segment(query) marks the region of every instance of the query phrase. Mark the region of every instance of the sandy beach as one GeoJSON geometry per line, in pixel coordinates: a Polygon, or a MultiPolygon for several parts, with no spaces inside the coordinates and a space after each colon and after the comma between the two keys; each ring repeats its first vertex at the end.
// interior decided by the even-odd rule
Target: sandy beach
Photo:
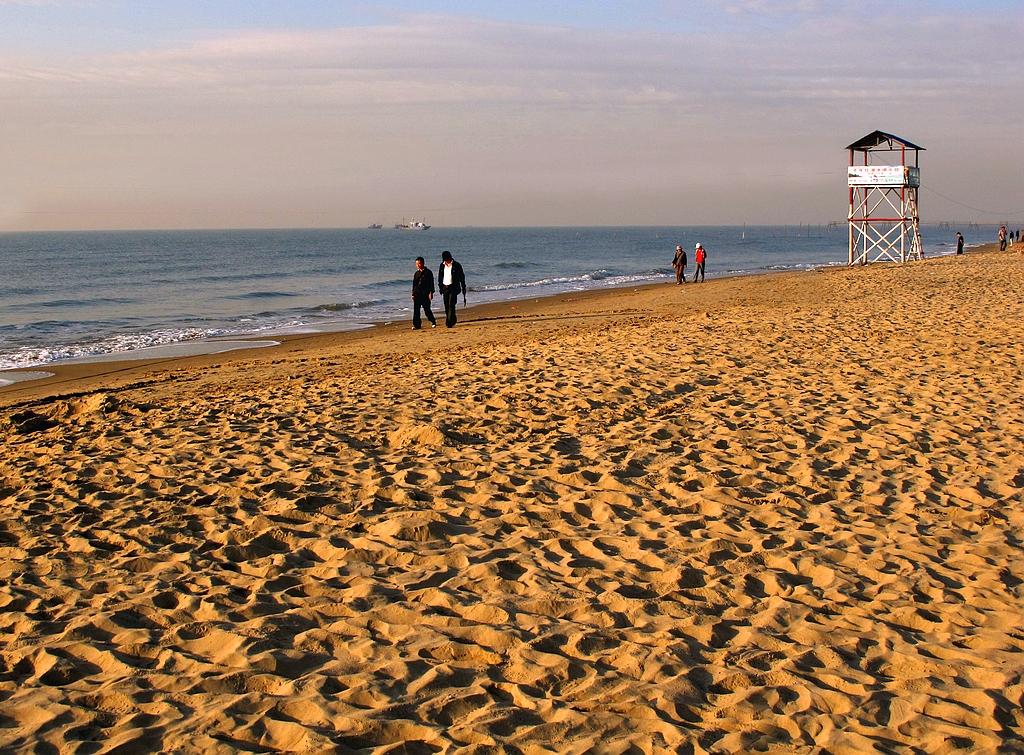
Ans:
{"type": "Polygon", "coordinates": [[[49,379],[0,388],[0,748],[5,752],[694,752],[1024,752],[1024,375],[1024,256],[984,252],[914,264],[744,278],[571,295],[473,308],[455,330],[411,332],[406,323],[359,332],[291,338],[279,347],[170,361],[79,366],[49,379]]]}

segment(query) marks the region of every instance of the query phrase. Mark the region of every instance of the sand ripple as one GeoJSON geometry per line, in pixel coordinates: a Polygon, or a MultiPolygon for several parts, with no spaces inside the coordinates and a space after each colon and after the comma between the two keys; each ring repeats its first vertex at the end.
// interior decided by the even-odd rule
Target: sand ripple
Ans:
{"type": "Polygon", "coordinates": [[[668,287],[524,318],[455,330],[443,351],[415,355],[407,333],[372,357],[309,353],[241,375],[226,369],[170,376],[162,384],[11,407],[2,415],[7,440],[0,458],[0,747],[7,751],[137,751],[610,752],[991,752],[1022,749],[1024,398],[1020,356],[1024,333],[1024,268],[1018,258],[981,256],[914,266],[728,282],[697,293],[668,287]]]}

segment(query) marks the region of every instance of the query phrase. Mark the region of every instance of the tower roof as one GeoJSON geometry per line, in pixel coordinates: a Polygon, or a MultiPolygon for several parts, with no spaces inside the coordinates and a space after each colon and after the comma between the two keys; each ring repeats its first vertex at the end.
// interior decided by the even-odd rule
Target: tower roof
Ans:
{"type": "Polygon", "coordinates": [[[912,143],[907,140],[893,134],[876,130],[849,145],[846,149],[851,150],[867,151],[886,143],[891,150],[893,147],[894,143],[910,149],[924,151],[924,148],[912,143]]]}

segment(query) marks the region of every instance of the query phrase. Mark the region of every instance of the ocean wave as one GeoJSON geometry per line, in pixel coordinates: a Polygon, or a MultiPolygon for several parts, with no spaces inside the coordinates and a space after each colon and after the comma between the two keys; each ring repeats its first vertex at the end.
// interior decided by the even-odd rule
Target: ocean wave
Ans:
{"type": "Polygon", "coordinates": [[[530,266],[530,263],[518,261],[502,261],[494,264],[493,267],[499,269],[522,269],[530,266]]]}
{"type": "Polygon", "coordinates": [[[300,330],[310,327],[310,316],[289,316],[280,312],[271,312],[263,315],[241,317],[234,324],[206,327],[176,327],[158,328],[143,332],[116,334],[105,338],[87,339],[75,343],[43,346],[22,346],[0,352],[0,370],[23,368],[100,356],[128,353],[148,348],[200,341],[213,338],[242,337],[300,330]]]}
{"type": "Polygon", "coordinates": [[[177,284],[190,282],[240,282],[250,280],[256,280],[282,277],[281,272],[264,272],[262,273],[232,273],[198,276],[194,278],[174,279],[177,284]]]}
{"type": "Polygon", "coordinates": [[[0,286],[0,296],[17,296],[32,295],[38,293],[41,289],[34,287],[0,286]]]}
{"type": "Polygon", "coordinates": [[[613,273],[605,269],[601,269],[581,274],[569,276],[557,276],[535,280],[506,283],[470,288],[471,291],[490,292],[512,291],[544,287],[558,288],[562,287],[577,288],[585,288],[590,284],[596,284],[600,287],[617,287],[637,283],[651,282],[669,277],[670,273],[661,269],[650,269],[635,273],[613,273]]]}
{"type": "Polygon", "coordinates": [[[605,280],[612,274],[603,269],[574,276],[559,276],[528,281],[494,284],[477,287],[470,287],[471,291],[487,292],[492,291],[501,291],[576,283],[591,282],[605,280]]]}
{"type": "Polygon", "coordinates": [[[610,276],[602,280],[603,285],[609,287],[616,287],[636,283],[644,283],[663,279],[671,277],[670,273],[660,270],[652,270],[644,272],[633,274],[610,276]]]}
{"type": "Polygon", "coordinates": [[[275,291],[255,291],[226,297],[224,298],[235,300],[259,299],[266,298],[283,298],[299,296],[299,294],[293,292],[275,291]]]}
{"type": "Polygon", "coordinates": [[[22,346],[0,352],[0,370],[23,368],[100,356],[128,353],[148,348],[200,341],[213,338],[247,337],[286,332],[304,332],[311,327],[310,316],[287,316],[282,313],[269,313],[267,317],[253,316],[242,317],[234,323],[217,327],[177,327],[159,328],[144,332],[126,333],[68,344],[41,346],[22,346]]]}
{"type": "Polygon", "coordinates": [[[370,307],[381,304],[386,303],[386,300],[378,299],[369,300],[346,303],[336,303],[321,305],[315,308],[315,311],[322,312],[342,312],[370,307]]]}
{"type": "Polygon", "coordinates": [[[757,269],[758,270],[780,271],[795,270],[807,270],[823,266],[822,264],[814,263],[780,263],[765,266],[757,269]]]}
{"type": "Polygon", "coordinates": [[[24,346],[7,353],[0,354],[0,370],[29,367],[74,359],[110,354],[134,351],[139,349],[207,338],[229,334],[225,329],[215,328],[206,329],[196,328],[165,328],[144,333],[120,334],[97,340],[80,343],[36,347],[24,346]]]}
{"type": "Polygon", "coordinates": [[[831,267],[844,266],[848,263],[844,261],[825,261],[819,262],[780,263],[751,268],[732,268],[725,270],[725,275],[751,275],[764,274],[765,272],[810,271],[825,267],[831,267]]]}
{"type": "Polygon", "coordinates": [[[112,304],[119,305],[134,303],[135,299],[127,298],[99,297],[90,299],[57,299],[39,302],[25,302],[8,305],[7,309],[18,310],[53,309],[112,304]]]}
{"type": "Polygon", "coordinates": [[[369,288],[376,289],[380,287],[392,286],[396,286],[400,285],[405,286],[411,286],[412,277],[411,275],[406,278],[395,278],[379,282],[375,281],[364,285],[363,288],[369,288]]]}
{"type": "Polygon", "coordinates": [[[68,319],[66,320],[52,320],[37,320],[27,323],[23,323],[11,326],[6,326],[18,331],[48,332],[57,331],[65,328],[89,325],[96,327],[105,327],[111,325],[110,321],[98,320],[85,321],[68,319]]]}

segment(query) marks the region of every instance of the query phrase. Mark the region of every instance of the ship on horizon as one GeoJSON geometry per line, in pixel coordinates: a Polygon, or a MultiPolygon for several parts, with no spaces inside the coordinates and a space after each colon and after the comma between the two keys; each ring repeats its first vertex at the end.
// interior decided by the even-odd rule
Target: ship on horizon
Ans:
{"type": "Polygon", "coordinates": [[[426,224],[424,220],[408,222],[403,218],[403,222],[394,224],[394,228],[398,230],[427,230],[432,226],[426,224]]]}
{"type": "Polygon", "coordinates": [[[372,224],[368,225],[368,229],[377,230],[382,229],[384,225],[377,223],[370,223],[372,224]]]}

